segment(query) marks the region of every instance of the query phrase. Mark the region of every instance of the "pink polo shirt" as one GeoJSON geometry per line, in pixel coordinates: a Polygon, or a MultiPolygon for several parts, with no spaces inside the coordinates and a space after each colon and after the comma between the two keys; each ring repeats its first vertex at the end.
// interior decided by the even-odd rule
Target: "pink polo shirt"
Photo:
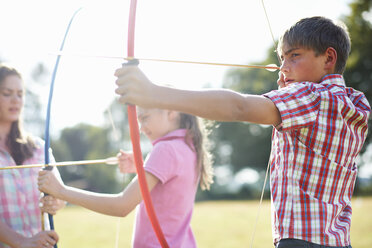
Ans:
{"type": "MultiPolygon", "coordinates": [[[[145,170],[157,177],[161,181],[151,190],[151,196],[156,214],[166,239],[170,247],[174,248],[181,247],[189,248],[196,247],[196,242],[190,225],[198,183],[198,177],[196,169],[197,160],[196,154],[185,142],[186,129],[180,129],[172,132],[163,137],[158,139],[153,142],[153,148],[151,152],[147,157],[145,161],[145,170]]],[[[135,230],[133,240],[133,248],[154,247],[161,247],[154,232],[148,217],[143,200],[136,209],[136,213],[135,230]]]]}

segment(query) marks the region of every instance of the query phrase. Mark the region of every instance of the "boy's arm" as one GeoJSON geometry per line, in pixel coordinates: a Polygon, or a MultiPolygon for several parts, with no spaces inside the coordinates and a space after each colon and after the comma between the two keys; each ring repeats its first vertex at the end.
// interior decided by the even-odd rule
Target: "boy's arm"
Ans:
{"type": "Polygon", "coordinates": [[[209,119],[221,121],[245,121],[254,123],[274,125],[275,126],[281,123],[281,118],[278,110],[271,100],[262,96],[241,94],[230,90],[224,89],[194,90],[183,90],[152,84],[146,77],[137,66],[127,66],[117,70],[115,74],[118,78],[116,81],[117,86],[116,93],[120,95],[120,102],[135,104],[142,107],[167,109],[174,110],[198,116],[209,119]]]}

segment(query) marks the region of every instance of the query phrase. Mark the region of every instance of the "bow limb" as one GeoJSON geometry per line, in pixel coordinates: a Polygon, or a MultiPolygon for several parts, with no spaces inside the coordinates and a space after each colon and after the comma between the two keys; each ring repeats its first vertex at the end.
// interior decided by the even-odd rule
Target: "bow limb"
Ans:
{"type": "MultiPolygon", "coordinates": [[[[127,109],[128,113],[128,117],[130,133],[132,143],[132,147],[134,156],[134,160],[138,176],[138,179],[142,196],[146,209],[148,215],[151,223],[159,242],[163,248],[167,248],[169,247],[163,233],[154,210],[145,176],[145,172],[143,166],[143,161],[142,154],[140,146],[140,139],[139,128],[137,120],[136,107],[133,105],[128,105],[127,109]]],[[[134,45],[135,23],[137,0],[131,0],[130,5],[130,9],[128,27],[127,58],[134,58],[134,45]]],[[[124,67],[127,64],[123,64],[124,67]]]]}
{"type": "MultiPolygon", "coordinates": [[[[62,55],[59,55],[56,60],[56,61],[53,72],[50,87],[49,96],[48,101],[46,119],[45,132],[45,142],[44,151],[45,163],[47,166],[43,169],[46,170],[52,170],[53,166],[49,166],[50,160],[49,152],[50,144],[50,133],[49,131],[51,111],[51,106],[53,95],[54,88],[54,84],[59,64],[61,56],[62,55]]],[[[62,51],[64,47],[65,42],[70,29],[70,27],[76,14],[82,9],[80,7],[73,15],[70,20],[65,32],[65,34],[60,47],[60,51],[62,51]]],[[[54,230],[54,226],[53,215],[49,214],[48,213],[48,217],[51,231],[52,230],[54,230]]],[[[55,244],[54,247],[57,248],[57,244],[55,244]]]]}

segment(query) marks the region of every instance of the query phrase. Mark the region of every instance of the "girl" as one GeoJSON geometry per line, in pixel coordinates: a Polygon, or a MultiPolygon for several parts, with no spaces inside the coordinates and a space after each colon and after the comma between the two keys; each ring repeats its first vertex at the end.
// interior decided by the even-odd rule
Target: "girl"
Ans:
{"type": "MultiPolygon", "coordinates": [[[[145,161],[145,173],[155,210],[166,239],[170,247],[197,247],[190,225],[197,187],[199,180],[202,189],[209,189],[212,179],[211,157],[206,149],[206,136],[203,128],[196,117],[190,115],[168,110],[138,108],[138,117],[141,127],[141,132],[145,134],[153,144],[153,148],[145,161]]],[[[140,188],[136,176],[124,191],[116,195],[108,194],[100,194],[81,190],[63,185],[56,179],[54,175],[46,171],[40,171],[39,176],[39,189],[58,198],[84,207],[100,213],[116,216],[125,216],[129,213],[139,204],[137,209],[133,243],[133,247],[160,247],[147,215],[144,204],[141,200],[140,188]]],[[[119,156],[119,165],[124,172],[133,171],[133,162],[132,155],[121,152],[119,156]]]]}
{"type": "MultiPolygon", "coordinates": [[[[0,173],[0,197],[1,201],[0,210],[0,247],[52,247],[58,240],[57,234],[53,231],[41,231],[41,213],[39,205],[40,193],[37,187],[37,182],[38,168],[27,168],[29,169],[9,170],[2,170],[0,173]]],[[[3,167],[25,164],[35,164],[44,163],[44,143],[40,138],[29,135],[24,132],[20,116],[24,105],[24,86],[20,73],[13,68],[4,65],[0,65],[0,166],[3,167]]],[[[43,205],[42,210],[52,214],[64,206],[64,202],[49,196],[42,200],[43,205]]],[[[59,176],[57,169],[53,169],[58,176],[59,176]]]]}

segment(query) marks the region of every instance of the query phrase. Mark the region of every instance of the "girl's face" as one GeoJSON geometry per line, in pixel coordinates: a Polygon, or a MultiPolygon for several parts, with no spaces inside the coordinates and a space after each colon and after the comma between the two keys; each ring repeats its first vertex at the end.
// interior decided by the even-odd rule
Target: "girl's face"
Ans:
{"type": "Polygon", "coordinates": [[[24,93],[22,79],[15,75],[11,75],[6,77],[0,85],[0,123],[11,123],[18,120],[24,103],[24,93]]]}
{"type": "Polygon", "coordinates": [[[164,136],[170,132],[176,130],[177,128],[175,116],[175,112],[166,110],[155,109],[151,109],[137,108],[138,114],[138,120],[140,124],[140,131],[148,137],[150,141],[153,141],[164,136]]]}

